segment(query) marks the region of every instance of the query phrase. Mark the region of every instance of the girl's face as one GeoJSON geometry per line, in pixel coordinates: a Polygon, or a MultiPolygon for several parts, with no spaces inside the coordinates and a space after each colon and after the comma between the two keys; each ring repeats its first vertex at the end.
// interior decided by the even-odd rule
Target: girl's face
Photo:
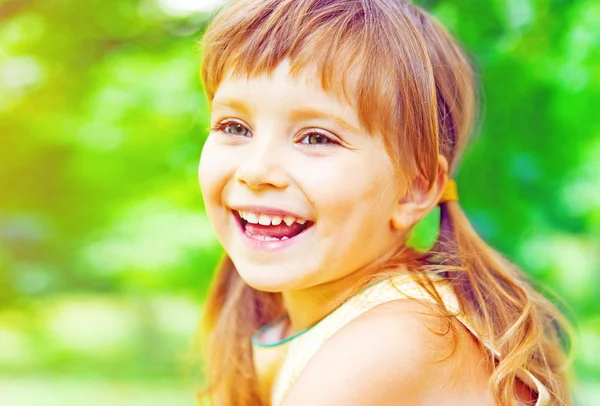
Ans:
{"type": "Polygon", "coordinates": [[[199,179],[208,215],[219,239],[245,282],[256,289],[275,292],[305,289],[339,279],[372,264],[399,245],[400,234],[392,225],[392,216],[406,190],[406,185],[395,172],[381,136],[369,134],[361,127],[356,110],[342,98],[323,90],[317,77],[309,73],[295,77],[289,75],[289,65],[282,63],[272,74],[250,78],[228,77],[219,85],[212,104],[211,131],[203,150],[199,168],[199,179]]]}

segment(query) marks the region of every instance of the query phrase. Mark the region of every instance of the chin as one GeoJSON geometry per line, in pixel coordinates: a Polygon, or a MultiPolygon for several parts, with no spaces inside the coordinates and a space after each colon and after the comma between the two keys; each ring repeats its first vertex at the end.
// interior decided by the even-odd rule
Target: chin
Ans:
{"type": "Polygon", "coordinates": [[[260,291],[278,293],[292,290],[296,290],[306,288],[310,286],[310,284],[305,283],[304,279],[308,278],[306,271],[300,272],[284,266],[255,265],[253,264],[241,263],[234,261],[237,271],[244,282],[253,288],[260,291]]]}

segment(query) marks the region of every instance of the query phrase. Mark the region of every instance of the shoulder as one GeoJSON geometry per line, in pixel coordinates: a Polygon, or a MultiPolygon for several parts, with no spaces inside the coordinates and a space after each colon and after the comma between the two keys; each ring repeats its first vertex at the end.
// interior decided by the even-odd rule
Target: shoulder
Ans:
{"type": "Polygon", "coordinates": [[[437,406],[446,404],[481,405],[488,403],[487,383],[490,370],[478,345],[458,321],[437,315],[430,306],[413,301],[404,299],[381,304],[353,320],[341,329],[324,344],[308,363],[291,389],[283,405],[292,406],[305,404],[318,405],[340,404],[349,405],[376,405],[397,404],[400,399],[403,404],[424,404],[435,401],[437,406]]]}

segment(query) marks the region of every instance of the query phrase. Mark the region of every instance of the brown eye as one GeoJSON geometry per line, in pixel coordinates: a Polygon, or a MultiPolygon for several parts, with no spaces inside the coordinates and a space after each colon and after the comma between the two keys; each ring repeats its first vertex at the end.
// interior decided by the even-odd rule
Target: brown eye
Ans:
{"type": "Polygon", "coordinates": [[[236,136],[248,136],[249,134],[249,130],[243,125],[239,123],[228,123],[230,124],[226,124],[223,128],[224,132],[236,136]]]}
{"type": "Polygon", "coordinates": [[[331,139],[330,139],[324,135],[317,133],[311,133],[313,134],[308,134],[301,142],[302,144],[315,145],[321,145],[328,144],[332,143],[331,139]]]}

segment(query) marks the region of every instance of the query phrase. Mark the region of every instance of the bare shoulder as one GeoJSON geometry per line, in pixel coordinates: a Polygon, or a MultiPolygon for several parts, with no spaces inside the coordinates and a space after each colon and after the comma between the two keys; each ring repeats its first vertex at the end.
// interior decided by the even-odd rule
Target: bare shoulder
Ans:
{"type": "Polygon", "coordinates": [[[433,404],[437,406],[458,404],[465,405],[493,405],[487,386],[491,369],[475,340],[459,322],[453,319],[449,320],[435,314],[429,306],[410,300],[397,300],[377,306],[349,323],[328,340],[311,359],[292,387],[284,403],[285,406],[342,404],[350,406],[361,405],[433,404]]]}

